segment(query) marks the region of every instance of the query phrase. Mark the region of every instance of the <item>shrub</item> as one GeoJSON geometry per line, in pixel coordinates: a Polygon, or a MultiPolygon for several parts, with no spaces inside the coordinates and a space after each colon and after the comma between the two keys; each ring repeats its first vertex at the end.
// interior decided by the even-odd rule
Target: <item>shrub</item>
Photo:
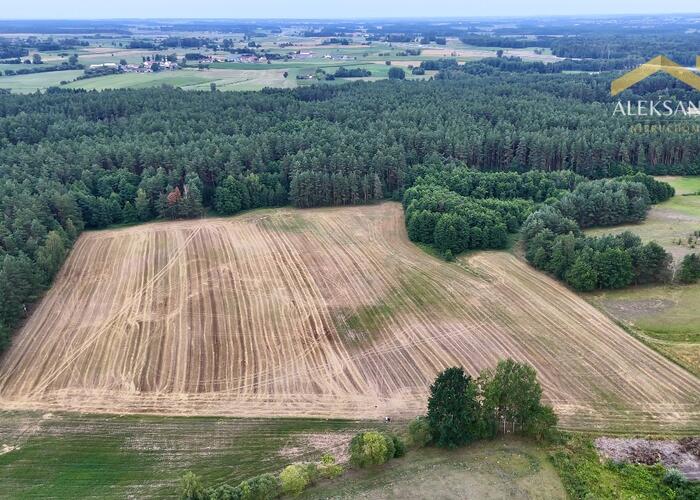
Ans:
{"type": "Polygon", "coordinates": [[[206,492],[201,482],[201,478],[191,471],[186,471],[180,479],[180,498],[188,500],[203,500],[207,499],[206,492]]]}
{"type": "Polygon", "coordinates": [[[682,473],[675,469],[669,469],[664,476],[663,481],[664,484],[675,490],[685,486],[686,480],[682,473]]]}
{"type": "Polygon", "coordinates": [[[286,467],[280,474],[280,479],[282,491],[286,494],[297,496],[310,484],[310,479],[306,467],[298,464],[293,464],[286,467]]]}
{"type": "Polygon", "coordinates": [[[394,456],[395,449],[392,439],[384,434],[376,431],[358,433],[351,441],[350,446],[350,462],[355,465],[361,468],[371,465],[378,465],[384,463],[394,456]]]}
{"type": "Polygon", "coordinates": [[[318,472],[320,476],[324,478],[331,479],[337,477],[342,474],[343,470],[342,466],[335,463],[336,461],[334,457],[326,452],[321,458],[321,464],[318,468],[318,472]]]}
{"type": "Polygon", "coordinates": [[[209,488],[207,491],[207,496],[208,500],[242,500],[243,496],[242,489],[238,486],[232,486],[225,484],[215,488],[209,488]]]}
{"type": "Polygon", "coordinates": [[[279,480],[274,474],[266,473],[241,482],[240,487],[242,494],[242,500],[268,500],[272,498],[276,498],[280,493],[280,487],[279,480]]]}
{"type": "Polygon", "coordinates": [[[430,443],[431,439],[430,428],[427,419],[423,416],[419,416],[409,424],[409,428],[408,428],[410,444],[417,447],[423,447],[430,443]]]}
{"type": "Polygon", "coordinates": [[[394,446],[394,452],[393,457],[396,458],[403,457],[406,452],[406,447],[404,441],[396,435],[390,435],[394,446]]]}
{"type": "Polygon", "coordinates": [[[525,427],[525,433],[533,437],[538,441],[548,440],[553,437],[558,419],[556,415],[551,407],[542,405],[537,408],[531,416],[525,427]]]}
{"type": "Polygon", "coordinates": [[[680,283],[687,284],[691,284],[697,282],[700,277],[700,256],[697,254],[687,254],[682,261],[678,273],[677,278],[680,283]]]}

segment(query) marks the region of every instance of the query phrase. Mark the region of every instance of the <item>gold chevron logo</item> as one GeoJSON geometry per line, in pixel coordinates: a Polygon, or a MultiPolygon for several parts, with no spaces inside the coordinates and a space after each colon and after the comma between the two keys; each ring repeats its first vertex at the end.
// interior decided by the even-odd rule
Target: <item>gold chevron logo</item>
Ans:
{"type": "MultiPolygon", "coordinates": [[[[658,56],[625,74],[611,83],[611,94],[615,96],[631,86],[660,71],[666,72],[675,78],[700,91],[700,75],[696,74],[692,69],[684,67],[663,56],[658,56]]],[[[700,56],[696,56],[696,66],[700,71],[700,56]]]]}

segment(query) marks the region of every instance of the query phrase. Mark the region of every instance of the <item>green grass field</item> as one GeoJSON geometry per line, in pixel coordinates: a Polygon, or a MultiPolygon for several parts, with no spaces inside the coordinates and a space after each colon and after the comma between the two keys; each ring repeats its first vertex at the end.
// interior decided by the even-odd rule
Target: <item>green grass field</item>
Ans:
{"type": "Polygon", "coordinates": [[[338,455],[344,451],[350,436],[359,430],[384,424],[335,420],[291,419],[251,419],[60,414],[16,413],[0,412],[0,451],[4,445],[18,448],[0,454],[1,498],[49,497],[54,498],[82,498],[171,497],[176,493],[179,477],[188,468],[201,476],[206,485],[216,485],[226,482],[236,484],[244,479],[263,472],[276,472],[293,461],[317,460],[325,450],[338,455]]]}
{"type": "Polygon", "coordinates": [[[14,93],[30,93],[45,89],[52,86],[59,86],[61,81],[69,81],[84,73],[80,70],[69,70],[65,71],[56,71],[23,75],[7,76],[0,77],[0,88],[9,89],[14,93]]]}
{"type": "Polygon", "coordinates": [[[166,71],[155,73],[126,73],[76,81],[65,86],[69,88],[80,88],[90,90],[121,89],[126,88],[145,88],[163,85],[170,85],[188,90],[210,90],[210,83],[215,83],[218,90],[259,90],[265,87],[292,87],[297,84],[292,74],[285,79],[283,75],[284,71],[267,69],[263,71],[255,70],[215,69],[201,71],[194,69],[184,69],[177,71],[166,71]]]}
{"type": "MultiPolygon", "coordinates": [[[[384,423],[309,419],[253,419],[55,414],[0,412],[0,464],[3,498],[82,498],[171,497],[176,494],[180,475],[188,469],[201,476],[204,485],[236,484],[242,480],[264,472],[276,473],[290,463],[317,460],[327,451],[342,459],[346,454],[349,439],[358,431],[374,428],[387,429],[384,423]]],[[[432,492],[443,497],[468,491],[479,497],[500,498],[505,491],[516,497],[565,498],[564,490],[553,467],[547,461],[545,451],[528,440],[498,439],[451,451],[428,448],[414,451],[383,466],[361,471],[351,471],[332,481],[323,481],[306,493],[305,498],[345,497],[352,498],[359,496],[403,498],[412,496],[430,497],[432,492]]],[[[401,423],[387,428],[402,433],[401,423]]]]}
{"type": "MultiPolygon", "coordinates": [[[[691,285],[662,285],[639,287],[588,294],[587,298],[605,311],[637,335],[645,342],[700,377],[700,283],[691,285]]],[[[639,235],[644,241],[656,241],[672,254],[677,265],[686,253],[700,252],[700,248],[687,244],[687,238],[700,228],[700,196],[688,196],[683,194],[700,192],[700,177],[659,177],[676,188],[676,196],[652,209],[646,221],[641,224],[611,228],[599,228],[586,233],[597,235],[608,233],[617,233],[627,230],[639,235]]]]}
{"type": "Polygon", "coordinates": [[[383,466],[360,471],[352,471],[334,481],[322,483],[310,489],[300,497],[306,499],[339,498],[490,498],[518,498],[563,499],[568,498],[556,471],[549,461],[545,452],[530,441],[511,438],[480,442],[454,450],[427,448],[409,452],[405,457],[393,460],[383,466]]]}

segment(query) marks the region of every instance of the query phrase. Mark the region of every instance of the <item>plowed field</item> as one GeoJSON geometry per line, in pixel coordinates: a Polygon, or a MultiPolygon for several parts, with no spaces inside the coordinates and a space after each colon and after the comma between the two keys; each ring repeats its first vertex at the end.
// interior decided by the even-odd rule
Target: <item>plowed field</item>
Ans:
{"type": "Polygon", "coordinates": [[[291,209],[256,211],[236,218],[149,224],[131,228],[85,233],[78,241],[55,284],[16,337],[0,368],[0,408],[155,413],[191,415],[300,416],[368,418],[412,416],[424,411],[428,387],[438,370],[460,364],[473,374],[507,356],[533,364],[537,370],[548,400],[555,408],[564,427],[580,429],[690,431],[700,430],[700,380],[628,335],[594,307],[509,254],[501,252],[478,253],[451,264],[433,258],[407,241],[400,204],[387,203],[373,206],[298,211],[291,209]]]}

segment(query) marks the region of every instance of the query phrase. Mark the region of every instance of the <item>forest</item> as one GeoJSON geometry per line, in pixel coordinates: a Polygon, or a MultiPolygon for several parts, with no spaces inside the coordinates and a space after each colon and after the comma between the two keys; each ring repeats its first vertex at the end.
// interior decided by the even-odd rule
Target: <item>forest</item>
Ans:
{"type": "MultiPolygon", "coordinates": [[[[290,204],[301,207],[366,203],[386,198],[415,200],[414,211],[434,212],[437,195],[450,205],[454,218],[440,223],[442,250],[455,253],[467,248],[501,247],[539,202],[555,196],[566,218],[584,226],[592,222],[568,208],[568,197],[591,195],[578,187],[582,178],[596,179],[636,174],[700,174],[700,136],[688,130],[662,134],[633,131],[630,117],[611,116],[610,75],[537,74],[492,68],[493,73],[480,74],[477,64],[445,69],[432,81],[357,82],[341,86],[320,85],[290,90],[268,89],[258,93],[187,92],[170,88],[92,92],[51,89],[43,94],[0,96],[0,337],[4,343],[54,277],[73,242],[83,229],[169,218],[194,217],[213,212],[227,215],[251,208],[290,204]],[[466,166],[476,171],[500,174],[478,178],[454,169],[466,166]]],[[[430,242],[431,217],[422,214],[422,230],[408,228],[421,241],[430,242]]],[[[653,93],[663,88],[664,79],[640,88],[653,93]]]]}

